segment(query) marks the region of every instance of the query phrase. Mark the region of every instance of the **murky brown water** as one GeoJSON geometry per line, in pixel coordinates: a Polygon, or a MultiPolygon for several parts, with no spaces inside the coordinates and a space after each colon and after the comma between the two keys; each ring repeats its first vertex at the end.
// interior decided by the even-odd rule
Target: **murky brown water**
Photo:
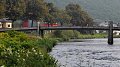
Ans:
{"type": "MultiPolygon", "coordinates": [[[[107,39],[85,39],[87,40],[81,40],[83,41],[85,42],[66,42],[58,43],[58,45],[54,47],[51,53],[50,53],[57,61],[58,59],[58,65],[61,67],[120,67],[120,39],[114,39],[114,45],[112,46],[107,44],[107,39]]],[[[82,41],[80,40],[77,41],[82,41]]]]}

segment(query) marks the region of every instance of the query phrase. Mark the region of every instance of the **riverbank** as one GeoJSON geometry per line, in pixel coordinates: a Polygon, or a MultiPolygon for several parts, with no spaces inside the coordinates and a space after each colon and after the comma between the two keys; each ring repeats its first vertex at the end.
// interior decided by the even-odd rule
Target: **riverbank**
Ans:
{"type": "Polygon", "coordinates": [[[75,32],[76,31],[64,31],[62,34],[57,34],[57,36],[53,36],[53,34],[50,34],[48,35],[50,36],[52,35],[52,37],[50,37],[46,36],[45,38],[42,38],[34,36],[30,36],[24,33],[20,32],[12,31],[8,31],[10,32],[0,33],[0,66],[11,67],[9,66],[14,67],[18,66],[27,67],[57,67],[57,62],[56,60],[58,59],[55,59],[47,53],[51,52],[52,48],[53,48],[59,40],[59,42],[64,41],[69,41],[67,40],[74,38],[72,39],[76,38],[82,39],[95,38],[99,38],[107,36],[104,34],[95,34],[89,35],[91,34],[87,35],[80,34],[79,35],[77,31],[75,35],[75,32]],[[73,34],[72,32],[73,32],[74,32],[73,34]],[[57,37],[58,36],[60,37],[57,37]]]}
{"type": "Polygon", "coordinates": [[[8,31],[10,32],[0,33],[0,66],[7,67],[20,67],[18,66],[27,67],[57,67],[57,61],[52,57],[48,54],[56,44],[57,41],[55,39],[51,39],[47,38],[42,39],[38,37],[32,36],[30,36],[26,34],[20,32],[12,31],[8,31]]]}
{"type": "MultiPolygon", "coordinates": [[[[80,32],[73,30],[64,30],[62,31],[54,31],[50,33],[45,34],[45,37],[48,38],[56,38],[61,40],[62,41],[68,41],[70,39],[88,39],[101,38],[108,38],[108,34],[106,33],[101,33],[87,34],[81,34],[80,32]]],[[[116,38],[120,38],[120,35],[115,35],[114,33],[113,37],[116,38]]]]}

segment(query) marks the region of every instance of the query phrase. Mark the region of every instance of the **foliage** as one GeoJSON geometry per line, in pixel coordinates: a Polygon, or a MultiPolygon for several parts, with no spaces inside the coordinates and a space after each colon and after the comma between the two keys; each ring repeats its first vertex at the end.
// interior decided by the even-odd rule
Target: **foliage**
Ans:
{"type": "MultiPolygon", "coordinates": [[[[71,39],[86,39],[99,38],[107,38],[107,34],[106,33],[102,33],[96,34],[97,33],[93,34],[83,34],[75,30],[73,30],[75,31],[71,30],[57,31],[59,30],[55,31],[51,33],[46,34],[45,36],[51,38],[56,38],[56,40],[61,41],[65,41],[71,39]]],[[[120,36],[115,36],[114,34],[114,37],[118,37],[120,36]]]]}
{"type": "Polygon", "coordinates": [[[37,40],[36,44],[40,44],[38,46],[44,49],[48,52],[50,52],[53,46],[54,47],[56,43],[56,40],[55,39],[51,39],[45,38],[46,39],[41,39],[37,40]]]}
{"type": "MultiPolygon", "coordinates": [[[[81,26],[87,26],[87,23],[89,26],[92,25],[92,18],[90,18],[90,17],[85,11],[81,10],[81,7],[79,5],[75,4],[70,4],[66,6],[66,10],[57,8],[58,7],[55,7],[53,3],[46,3],[45,0],[4,0],[0,1],[0,18],[6,17],[12,20],[13,22],[18,19],[26,20],[27,19],[39,21],[42,21],[49,23],[58,23],[62,25],[73,25],[71,24],[81,26]],[[41,19],[42,17],[42,20],[41,19]],[[77,21],[74,21],[75,20],[77,21]]],[[[33,23],[32,24],[33,26],[33,23]]]]}
{"type": "Polygon", "coordinates": [[[92,18],[86,13],[88,12],[83,11],[83,9],[79,6],[81,5],[75,4],[69,4],[66,6],[66,10],[68,14],[72,17],[71,22],[73,25],[78,26],[91,26],[93,21],[92,22],[92,18]]]}
{"type": "Polygon", "coordinates": [[[119,22],[120,21],[119,16],[120,18],[119,12],[120,10],[119,5],[120,7],[119,2],[119,0],[61,0],[63,1],[59,0],[45,0],[48,2],[53,2],[51,3],[56,4],[54,5],[63,9],[66,5],[67,4],[72,3],[76,3],[80,5],[81,5],[81,7],[85,9],[85,11],[86,9],[88,13],[95,19],[99,19],[104,21],[108,20],[112,20],[116,22],[119,22]]]}
{"type": "MultiPolygon", "coordinates": [[[[71,22],[73,26],[92,26],[93,24],[93,20],[88,14],[88,13],[83,10],[80,5],[76,4],[68,4],[66,7],[66,11],[68,14],[69,15],[73,18],[69,21],[71,22]]],[[[82,30],[78,30],[82,33],[86,33],[86,31],[82,30]]],[[[90,30],[89,33],[92,33],[90,30]]]]}
{"type": "MultiPolygon", "coordinates": [[[[80,33],[78,31],[74,30],[65,30],[61,31],[57,30],[58,31],[54,31],[51,36],[51,37],[58,38],[62,38],[64,40],[68,40],[72,38],[78,38],[78,36],[80,33]]],[[[61,39],[57,39],[60,40],[61,42],[61,39]]]]}
{"type": "Polygon", "coordinates": [[[45,3],[44,0],[28,0],[30,1],[26,1],[26,6],[27,4],[26,9],[26,11],[24,15],[25,16],[24,19],[38,20],[41,18],[43,18],[48,15],[48,8],[45,3]]]}
{"type": "Polygon", "coordinates": [[[8,47],[10,48],[4,48],[2,47],[1,49],[0,62],[1,65],[5,65],[7,67],[17,67],[15,66],[19,67],[23,66],[21,67],[55,67],[56,66],[56,62],[54,58],[53,58],[43,51],[42,52],[41,48],[32,48],[26,49],[12,50],[12,48],[8,47]]]}
{"type": "Polygon", "coordinates": [[[0,18],[4,18],[5,14],[4,16],[5,9],[4,5],[5,7],[5,2],[6,1],[2,0],[0,2],[0,18]]]}
{"type": "Polygon", "coordinates": [[[12,20],[13,21],[17,20],[15,19],[20,19],[25,12],[25,7],[26,9],[25,2],[24,0],[5,0],[5,10],[7,11],[4,12],[6,17],[12,20]]]}
{"type": "Polygon", "coordinates": [[[64,23],[70,24],[70,21],[71,17],[66,13],[67,12],[61,9],[57,9],[59,8],[55,7],[53,3],[46,3],[48,8],[49,13],[48,16],[45,17],[45,21],[49,23],[58,23],[62,25],[66,24],[64,23]]]}
{"type": "Polygon", "coordinates": [[[65,27],[65,24],[70,25],[71,23],[70,24],[71,16],[68,15],[66,11],[62,10],[60,10],[56,12],[56,14],[55,12],[53,16],[54,16],[57,23],[58,21],[61,25],[62,27],[64,25],[65,27]]]}
{"type": "Polygon", "coordinates": [[[0,65],[7,67],[22,67],[20,66],[25,67],[55,67],[57,66],[57,62],[56,61],[53,57],[49,56],[47,52],[49,52],[56,43],[56,40],[50,39],[42,39],[29,37],[29,36],[21,32],[11,31],[9,31],[5,33],[0,33],[0,65]]]}
{"type": "Polygon", "coordinates": [[[107,36],[108,35],[104,34],[100,33],[102,34],[79,34],[78,38],[81,39],[86,39],[99,38],[106,38],[107,36]]]}
{"type": "Polygon", "coordinates": [[[0,9],[1,7],[0,11],[0,15],[1,17],[0,18],[5,18],[3,17],[2,16],[6,15],[4,16],[12,20],[13,21],[15,21],[17,19],[28,19],[35,20],[39,20],[39,18],[46,16],[48,13],[48,9],[44,1],[45,0],[1,0],[0,3],[0,9]]]}

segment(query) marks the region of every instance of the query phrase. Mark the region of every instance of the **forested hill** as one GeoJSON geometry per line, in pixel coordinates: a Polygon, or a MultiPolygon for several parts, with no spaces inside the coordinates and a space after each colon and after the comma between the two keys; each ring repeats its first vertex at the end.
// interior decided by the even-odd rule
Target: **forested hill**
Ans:
{"type": "Polygon", "coordinates": [[[83,9],[85,10],[95,19],[108,20],[112,20],[116,22],[120,22],[120,0],[46,0],[47,2],[51,2],[55,4],[57,7],[64,8],[67,4],[72,3],[77,3],[81,5],[81,7],[85,8],[83,9]]]}

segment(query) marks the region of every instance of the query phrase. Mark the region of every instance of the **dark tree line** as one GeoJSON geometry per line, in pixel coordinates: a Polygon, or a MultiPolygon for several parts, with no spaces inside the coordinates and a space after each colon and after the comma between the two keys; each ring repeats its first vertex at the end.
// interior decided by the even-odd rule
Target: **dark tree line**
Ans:
{"type": "Polygon", "coordinates": [[[60,9],[56,7],[55,7],[53,3],[48,3],[43,0],[0,0],[0,18],[5,18],[5,17],[10,19],[14,21],[18,19],[23,19],[21,20],[27,19],[36,20],[40,20],[41,18],[45,21],[49,23],[53,23],[56,22],[61,24],[62,25],[66,24],[67,25],[82,26],[92,26],[93,22],[92,18],[79,6],[81,5],[75,4],[68,4],[65,9],[65,10],[60,9]]]}

